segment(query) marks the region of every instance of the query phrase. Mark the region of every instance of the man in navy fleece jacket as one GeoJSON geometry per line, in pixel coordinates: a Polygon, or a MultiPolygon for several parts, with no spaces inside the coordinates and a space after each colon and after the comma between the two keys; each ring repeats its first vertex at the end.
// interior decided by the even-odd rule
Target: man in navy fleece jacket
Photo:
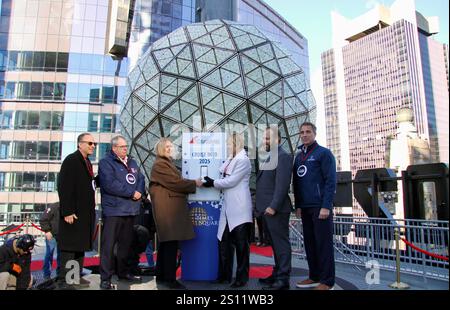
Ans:
{"type": "Polygon", "coordinates": [[[300,127],[300,134],[303,144],[299,147],[299,151],[294,160],[293,180],[296,214],[302,218],[304,242],[309,269],[309,278],[297,283],[297,288],[315,288],[315,290],[329,290],[334,288],[335,280],[335,273],[333,239],[333,200],[336,188],[336,165],[334,156],[329,149],[321,146],[315,141],[316,133],[316,125],[305,121],[300,127]]]}

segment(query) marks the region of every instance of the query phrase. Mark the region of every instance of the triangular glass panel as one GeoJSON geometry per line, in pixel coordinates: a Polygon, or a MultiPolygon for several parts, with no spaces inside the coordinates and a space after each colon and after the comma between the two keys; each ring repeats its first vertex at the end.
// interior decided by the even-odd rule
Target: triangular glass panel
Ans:
{"type": "Polygon", "coordinates": [[[141,146],[146,150],[151,151],[154,147],[158,141],[161,134],[160,130],[159,123],[156,119],[148,128],[146,128],[144,132],[136,139],[136,143],[141,146]]]}
{"type": "Polygon", "coordinates": [[[184,122],[194,113],[197,111],[198,111],[198,106],[195,106],[181,100],[180,101],[181,120],[183,122],[184,122]]]}
{"type": "Polygon", "coordinates": [[[169,41],[172,46],[175,45],[188,42],[183,28],[178,28],[178,29],[169,34],[168,37],[169,41]]]}
{"type": "Polygon", "coordinates": [[[263,63],[274,59],[275,57],[271,47],[271,43],[260,46],[257,48],[257,52],[259,56],[260,61],[263,63]]]}
{"type": "Polygon", "coordinates": [[[197,64],[197,68],[199,76],[201,77],[208,72],[216,68],[216,65],[211,64],[198,61],[197,64]]]}
{"type": "Polygon", "coordinates": [[[299,74],[292,76],[285,79],[295,93],[298,94],[302,92],[306,91],[306,86],[305,75],[303,74],[299,74]]]}
{"type": "Polygon", "coordinates": [[[266,118],[262,116],[264,116],[265,111],[259,108],[254,105],[250,104],[251,114],[252,112],[252,118],[253,124],[265,124],[266,122],[266,118]]]}
{"type": "Polygon", "coordinates": [[[220,94],[221,93],[217,90],[207,86],[203,84],[200,84],[201,98],[202,96],[203,102],[203,106],[205,106],[212,100],[220,94]]]}
{"type": "Polygon", "coordinates": [[[198,25],[194,24],[195,25],[188,25],[186,26],[190,36],[192,40],[194,40],[206,34],[207,32],[206,28],[202,25],[198,25]]]}
{"type": "Polygon", "coordinates": [[[214,46],[213,42],[209,34],[205,35],[201,37],[194,40],[193,42],[207,45],[212,46],[214,46]]]}
{"type": "Polygon", "coordinates": [[[152,45],[152,49],[155,50],[168,47],[169,46],[170,46],[169,40],[168,40],[167,36],[165,36],[159,39],[155,42],[152,45]]]}
{"type": "Polygon", "coordinates": [[[243,99],[232,96],[225,93],[223,93],[223,98],[225,111],[227,114],[229,113],[238,106],[243,103],[243,99]]]}
{"type": "Polygon", "coordinates": [[[291,73],[299,71],[300,72],[302,72],[299,66],[293,62],[290,58],[286,57],[282,58],[279,58],[278,61],[279,64],[281,69],[282,74],[287,75],[291,73]]]}
{"type": "Polygon", "coordinates": [[[226,87],[226,91],[227,90],[239,95],[244,96],[244,88],[242,82],[242,78],[238,78],[240,79],[237,79],[232,83],[228,86],[226,87]]]}
{"type": "Polygon", "coordinates": [[[279,74],[281,73],[278,63],[276,59],[274,59],[264,63],[263,65],[268,68],[274,71],[279,74]]]}
{"type": "Polygon", "coordinates": [[[181,121],[181,116],[180,112],[179,101],[178,101],[174,103],[166,110],[165,110],[163,114],[178,121],[181,121]]]}
{"type": "Polygon", "coordinates": [[[223,119],[223,115],[221,115],[210,110],[205,108],[204,111],[206,127],[206,131],[210,129],[216,125],[223,119]]]}
{"type": "Polygon", "coordinates": [[[133,70],[129,73],[128,78],[128,82],[132,89],[134,89],[138,80],[141,75],[141,71],[138,65],[136,65],[133,70]]]}
{"type": "Polygon", "coordinates": [[[221,25],[223,24],[205,24],[206,29],[207,27],[208,32],[211,32],[223,26],[221,25]]]}

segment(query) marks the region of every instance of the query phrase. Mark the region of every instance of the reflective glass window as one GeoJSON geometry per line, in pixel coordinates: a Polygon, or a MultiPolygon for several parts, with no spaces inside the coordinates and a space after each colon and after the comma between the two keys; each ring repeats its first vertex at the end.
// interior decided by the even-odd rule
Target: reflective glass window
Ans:
{"type": "Polygon", "coordinates": [[[102,113],[101,118],[100,132],[113,132],[114,126],[114,122],[113,115],[107,115],[103,114],[102,113]]]}
{"type": "Polygon", "coordinates": [[[23,51],[19,53],[18,58],[18,65],[17,65],[19,70],[31,70],[32,66],[33,56],[33,52],[29,51],[23,51]]]}
{"type": "Polygon", "coordinates": [[[16,111],[15,114],[14,125],[14,129],[26,129],[27,127],[27,111],[16,111]]]}
{"type": "Polygon", "coordinates": [[[36,159],[37,157],[37,142],[33,141],[25,141],[25,159],[36,159]]]}
{"type": "Polygon", "coordinates": [[[14,82],[7,82],[5,86],[4,93],[4,98],[9,99],[15,98],[15,91],[16,83],[14,82]]]}
{"type": "Polygon", "coordinates": [[[58,141],[53,141],[51,142],[50,143],[50,147],[49,160],[60,160],[61,158],[61,151],[62,143],[58,141]]]}
{"type": "Polygon", "coordinates": [[[31,88],[30,82],[18,82],[17,85],[17,98],[20,99],[28,99],[30,95],[30,86],[31,88]]]}
{"type": "Polygon", "coordinates": [[[8,62],[8,51],[6,50],[0,50],[0,71],[2,71],[6,70],[8,62]]]}
{"type": "Polygon", "coordinates": [[[68,66],[68,72],[73,73],[79,73],[81,57],[81,54],[77,53],[70,53],[69,61],[68,66]]]}
{"type": "Polygon", "coordinates": [[[25,142],[23,141],[15,141],[13,142],[11,158],[14,159],[24,159],[25,157],[25,142]]]}
{"type": "Polygon", "coordinates": [[[37,159],[42,160],[48,160],[49,158],[49,142],[47,141],[39,141],[38,144],[37,159]]]}
{"type": "Polygon", "coordinates": [[[101,75],[103,72],[103,58],[105,58],[101,55],[90,55],[92,67],[90,73],[97,74],[101,75]]]}
{"type": "Polygon", "coordinates": [[[36,52],[36,50],[33,54],[33,63],[32,65],[33,71],[42,71],[44,67],[45,57],[45,52],[36,52]]]}
{"type": "Polygon", "coordinates": [[[60,72],[67,72],[68,64],[68,53],[64,53],[60,52],[57,56],[57,71],[60,72]]]}
{"type": "Polygon", "coordinates": [[[56,52],[46,52],[45,55],[45,64],[44,62],[45,71],[55,71],[56,65],[56,61],[57,55],[56,57],[56,52]]]}
{"type": "Polygon", "coordinates": [[[0,115],[0,128],[4,129],[8,129],[12,128],[12,123],[13,111],[2,111],[0,115]]]}
{"type": "Polygon", "coordinates": [[[87,54],[81,54],[79,68],[79,73],[84,74],[90,74],[93,69],[92,59],[91,55],[87,54]]]}
{"type": "Polygon", "coordinates": [[[3,0],[1,1],[0,2],[1,6],[0,10],[1,16],[10,16],[11,14],[12,1],[10,0],[3,0]]]}
{"type": "Polygon", "coordinates": [[[69,83],[67,84],[66,95],[66,100],[71,101],[77,101],[78,95],[78,84],[76,83],[69,83]]]}
{"type": "Polygon", "coordinates": [[[64,129],[67,130],[75,130],[76,128],[77,117],[76,112],[65,112],[64,117],[64,129]]]}
{"type": "Polygon", "coordinates": [[[53,111],[52,114],[52,124],[51,126],[52,130],[62,130],[63,128],[63,118],[64,113],[59,111],[53,111]]]}
{"type": "MultiPolygon", "coordinates": [[[[22,188],[23,191],[34,191],[35,189],[35,173],[25,172],[23,172],[22,188]]],[[[16,186],[18,185],[17,183],[16,186]]]]}
{"type": "Polygon", "coordinates": [[[65,100],[66,90],[66,83],[55,83],[54,90],[54,99],[57,100],[65,100]]]}
{"type": "Polygon", "coordinates": [[[90,97],[90,91],[91,89],[90,84],[80,83],[78,85],[78,102],[88,102],[88,101],[90,97]]]}
{"type": "Polygon", "coordinates": [[[113,103],[114,95],[114,86],[103,86],[102,89],[102,102],[105,103],[113,103]]]}
{"type": "Polygon", "coordinates": [[[100,143],[98,147],[99,160],[100,159],[102,159],[111,149],[111,147],[109,143],[100,143]]]}
{"type": "Polygon", "coordinates": [[[99,102],[100,100],[100,93],[101,85],[90,85],[89,101],[92,102],[99,102]]]}
{"type": "Polygon", "coordinates": [[[8,70],[10,70],[12,71],[17,69],[17,63],[19,52],[17,51],[10,51],[8,57],[8,70]]]}
{"type": "Polygon", "coordinates": [[[112,57],[108,56],[105,56],[104,59],[104,71],[106,75],[114,75],[117,69],[118,69],[117,62],[118,61],[113,60],[112,57]]]}
{"type": "Polygon", "coordinates": [[[53,99],[54,89],[54,83],[50,82],[44,82],[43,84],[42,95],[43,99],[47,99],[49,100],[53,99]]]}
{"type": "Polygon", "coordinates": [[[98,131],[99,115],[100,114],[89,114],[88,127],[88,131],[91,132],[96,132],[98,131]]]}
{"type": "Polygon", "coordinates": [[[39,112],[37,111],[28,111],[27,121],[27,125],[28,129],[38,129],[39,127],[39,112]]]}
{"type": "Polygon", "coordinates": [[[42,130],[50,130],[51,128],[51,112],[49,111],[42,111],[40,112],[39,121],[39,129],[42,130]]]}
{"type": "Polygon", "coordinates": [[[40,82],[31,82],[30,91],[30,99],[41,99],[42,97],[42,83],[40,82]]]}
{"type": "Polygon", "coordinates": [[[0,49],[5,50],[8,48],[8,34],[6,33],[0,33],[0,49]]]}
{"type": "Polygon", "coordinates": [[[0,141],[0,159],[8,159],[9,155],[9,153],[10,141],[0,141]]]}

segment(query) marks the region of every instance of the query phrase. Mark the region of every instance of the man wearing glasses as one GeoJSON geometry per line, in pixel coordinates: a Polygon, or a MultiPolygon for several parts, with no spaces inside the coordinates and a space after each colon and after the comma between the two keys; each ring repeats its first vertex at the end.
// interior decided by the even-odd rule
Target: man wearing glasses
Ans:
{"type": "Polygon", "coordinates": [[[95,194],[96,184],[94,178],[93,168],[88,156],[93,154],[96,144],[92,135],[88,133],[83,133],[78,136],[77,140],[78,150],[67,156],[62,163],[58,179],[58,193],[60,201],[60,208],[59,235],[57,241],[61,251],[61,269],[58,276],[57,285],[58,289],[74,289],[78,287],[88,287],[90,282],[80,277],[83,266],[84,252],[92,249],[93,241],[92,241],[95,225],[95,194]],[[75,276],[71,273],[67,278],[75,280],[73,284],[67,282],[66,276],[70,269],[81,273],[75,276]],[[70,262],[68,266],[65,265],[70,262]]]}
{"type": "Polygon", "coordinates": [[[127,143],[124,137],[119,135],[110,140],[112,149],[99,163],[99,180],[101,192],[102,210],[102,214],[104,225],[101,244],[100,274],[101,278],[100,289],[113,289],[111,282],[111,278],[116,269],[119,281],[134,282],[140,282],[141,278],[130,274],[128,259],[131,249],[131,245],[133,237],[133,228],[135,217],[139,214],[140,210],[142,194],[145,192],[145,180],[135,160],[127,155],[128,148],[127,143]],[[114,256],[114,247],[117,243],[117,252],[114,256]]]}

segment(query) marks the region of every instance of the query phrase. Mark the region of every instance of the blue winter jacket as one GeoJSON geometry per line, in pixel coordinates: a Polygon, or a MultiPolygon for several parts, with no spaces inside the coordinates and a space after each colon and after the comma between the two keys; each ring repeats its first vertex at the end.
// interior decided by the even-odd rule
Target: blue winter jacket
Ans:
{"type": "Polygon", "coordinates": [[[110,151],[99,163],[99,171],[98,173],[100,186],[102,211],[103,216],[133,216],[139,214],[139,211],[141,200],[136,201],[132,200],[134,192],[137,191],[144,195],[145,191],[145,179],[134,159],[128,157],[128,168],[121,161],[114,152],[110,151]],[[132,173],[135,178],[134,184],[129,184],[133,182],[133,178],[129,177],[127,182],[127,174],[132,173]]]}
{"type": "Polygon", "coordinates": [[[336,189],[336,166],[335,159],[330,150],[317,144],[317,142],[315,142],[307,148],[306,154],[304,152],[302,158],[302,152],[303,145],[299,147],[300,150],[297,154],[294,161],[293,176],[293,182],[295,202],[295,208],[304,208],[313,207],[326,208],[332,210],[334,197],[336,189]],[[305,161],[301,161],[307,153],[308,155],[305,161]]]}

